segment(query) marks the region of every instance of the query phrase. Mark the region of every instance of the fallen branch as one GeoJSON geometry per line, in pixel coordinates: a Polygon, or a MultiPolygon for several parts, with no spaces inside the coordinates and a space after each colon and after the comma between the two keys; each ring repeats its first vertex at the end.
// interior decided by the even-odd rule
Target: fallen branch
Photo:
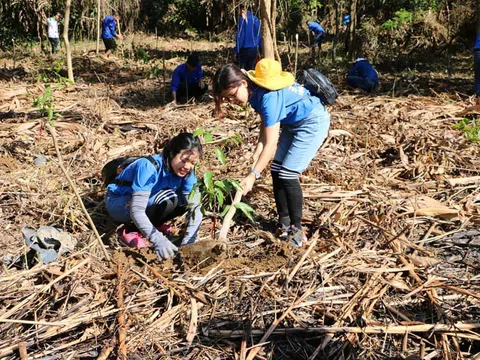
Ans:
{"type": "Polygon", "coordinates": [[[52,137],[54,142],[54,146],[57,154],[59,165],[67,180],[78,200],[82,210],[88,221],[92,229],[93,230],[99,246],[103,252],[104,255],[107,260],[110,260],[110,257],[94,224],[87,210],[86,209],[81,197],[73,182],[64,166],[63,161],[58,145],[55,129],[47,123],[46,126],[50,133],[52,137]]]}
{"type": "Polygon", "coordinates": [[[119,358],[123,360],[127,360],[126,339],[126,333],[127,331],[125,321],[125,314],[123,294],[122,275],[122,264],[120,259],[117,259],[117,282],[118,280],[117,289],[117,306],[119,310],[117,318],[118,320],[118,348],[119,346],[118,354],[119,358]]]}
{"type": "MultiPolygon", "coordinates": [[[[293,328],[275,329],[266,333],[262,330],[258,329],[252,330],[249,334],[253,336],[260,336],[268,333],[268,335],[299,335],[332,333],[343,334],[352,333],[375,334],[396,334],[432,332],[439,333],[447,333],[451,332],[458,334],[464,331],[468,331],[480,329],[480,323],[473,323],[469,324],[461,323],[451,325],[443,324],[427,324],[407,326],[376,326],[362,327],[331,327],[327,326],[306,328],[293,328]]],[[[206,336],[228,338],[241,338],[245,335],[243,330],[208,330],[206,336]]],[[[282,319],[285,317],[282,314],[282,319]]]]}

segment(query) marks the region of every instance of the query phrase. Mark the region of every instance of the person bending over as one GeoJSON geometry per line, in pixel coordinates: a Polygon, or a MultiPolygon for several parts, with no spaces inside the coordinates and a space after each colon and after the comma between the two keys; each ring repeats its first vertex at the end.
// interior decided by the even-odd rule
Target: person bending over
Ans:
{"type": "Polygon", "coordinates": [[[271,165],[271,174],[273,181],[273,189],[278,215],[278,234],[281,239],[288,240],[297,246],[301,246],[304,239],[301,221],[302,217],[303,197],[299,179],[300,174],[306,169],[326,137],[330,124],[330,115],[318,97],[312,96],[306,88],[294,82],[293,74],[281,71],[280,62],[266,58],[258,62],[254,71],[245,72],[233,64],[224,65],[216,73],[214,79],[214,91],[217,113],[223,100],[243,105],[249,103],[261,118],[259,138],[253,158],[255,163],[241,183],[245,194],[252,190],[254,184],[273,157],[271,165]]]}
{"type": "Polygon", "coordinates": [[[103,20],[102,25],[102,32],[101,37],[103,40],[106,49],[105,56],[108,58],[116,49],[117,45],[115,39],[123,40],[123,36],[116,33],[116,29],[117,21],[119,21],[119,15],[116,13],[110,16],[106,16],[103,20]]]}
{"type": "Polygon", "coordinates": [[[188,99],[194,97],[198,100],[207,92],[208,88],[207,84],[205,84],[202,68],[199,59],[197,55],[192,54],[188,56],[187,61],[176,68],[172,74],[171,87],[172,99],[175,104],[188,101],[188,99]]]}
{"type": "Polygon", "coordinates": [[[363,57],[358,57],[355,61],[351,69],[348,73],[347,78],[347,84],[352,87],[361,89],[370,93],[375,91],[378,86],[378,74],[377,72],[370,63],[370,62],[363,57]]]}

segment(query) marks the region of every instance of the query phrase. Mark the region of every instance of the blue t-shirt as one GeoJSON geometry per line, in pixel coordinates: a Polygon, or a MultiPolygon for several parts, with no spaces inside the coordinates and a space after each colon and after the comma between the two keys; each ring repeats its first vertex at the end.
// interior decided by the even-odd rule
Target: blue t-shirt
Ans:
{"type": "Polygon", "coordinates": [[[239,50],[243,48],[261,48],[261,27],[260,20],[254,15],[249,11],[246,15],[246,19],[242,16],[239,21],[237,33],[236,38],[236,45],[234,50],[234,54],[238,54],[239,50]]]}
{"type": "Polygon", "coordinates": [[[310,21],[308,27],[309,31],[314,33],[316,35],[324,34],[325,32],[324,28],[318,23],[314,22],[315,21],[310,21]]]}
{"type": "Polygon", "coordinates": [[[102,33],[101,35],[102,39],[108,39],[113,38],[117,35],[115,30],[116,26],[116,21],[113,16],[106,16],[103,21],[102,24],[102,33]]]}
{"type": "Polygon", "coordinates": [[[163,165],[163,159],[161,154],[151,156],[158,162],[159,170],[146,158],[140,158],[125,168],[115,179],[132,182],[132,186],[122,186],[115,184],[108,184],[108,190],[117,195],[128,195],[139,191],[149,192],[155,194],[162,190],[169,189],[189,193],[197,182],[196,175],[192,172],[185,177],[181,177],[166,170],[163,165]]]}
{"type": "Polygon", "coordinates": [[[369,61],[363,58],[358,58],[360,59],[357,59],[353,66],[351,70],[349,71],[348,76],[358,76],[376,83],[378,83],[378,74],[377,72],[369,62],[369,61]]]}
{"type": "Polygon", "coordinates": [[[476,37],[474,47],[475,50],[480,50],[480,34],[477,34],[476,37]]]}
{"type": "Polygon", "coordinates": [[[252,92],[249,102],[253,108],[261,117],[265,127],[274,126],[278,121],[282,124],[289,125],[305,119],[310,112],[321,103],[320,99],[311,95],[309,91],[301,85],[295,82],[292,86],[279,90],[273,90],[271,91],[261,87],[255,87],[252,92]]]}
{"type": "Polygon", "coordinates": [[[203,72],[200,64],[198,64],[196,68],[192,71],[188,72],[187,62],[177,66],[172,75],[171,86],[171,91],[178,91],[180,85],[186,83],[189,85],[193,85],[203,78],[203,72]]]}

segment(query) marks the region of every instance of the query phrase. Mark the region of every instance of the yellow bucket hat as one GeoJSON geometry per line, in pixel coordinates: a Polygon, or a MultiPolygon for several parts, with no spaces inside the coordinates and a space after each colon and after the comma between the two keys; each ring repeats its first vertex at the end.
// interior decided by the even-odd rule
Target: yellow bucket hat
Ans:
{"type": "Polygon", "coordinates": [[[279,90],[291,86],[295,81],[293,73],[285,72],[281,71],[281,67],[280,63],[272,59],[264,58],[259,61],[256,65],[255,70],[251,70],[247,72],[247,74],[251,81],[260,86],[269,90],[279,90]]]}

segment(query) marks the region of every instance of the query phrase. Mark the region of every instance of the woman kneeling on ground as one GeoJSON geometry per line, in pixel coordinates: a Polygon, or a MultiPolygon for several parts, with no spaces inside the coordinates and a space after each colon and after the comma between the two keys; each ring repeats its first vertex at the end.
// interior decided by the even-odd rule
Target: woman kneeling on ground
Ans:
{"type": "Polygon", "coordinates": [[[300,174],[306,169],[327,136],[330,123],[330,117],[325,107],[317,97],[310,95],[309,91],[295,82],[293,74],[281,71],[281,64],[271,59],[262,59],[257,64],[254,71],[243,72],[240,68],[232,64],[225,65],[216,72],[214,80],[214,92],[218,112],[223,99],[243,106],[249,103],[256,112],[261,115],[260,133],[254,156],[254,165],[242,182],[245,195],[252,189],[253,185],[274,155],[271,170],[275,200],[279,218],[278,233],[281,239],[288,240],[300,247],[305,239],[301,226],[303,197],[299,179],[300,174]]]}
{"type": "Polygon", "coordinates": [[[128,165],[115,179],[113,183],[109,184],[106,199],[106,210],[114,221],[127,224],[132,222],[141,233],[126,233],[124,228],[122,239],[126,245],[136,247],[148,247],[141,235],[142,234],[152,243],[157,256],[161,259],[166,259],[173,256],[178,249],[162,232],[167,232],[165,222],[183,214],[188,211],[187,220],[187,229],[180,245],[195,243],[202,218],[200,196],[197,189],[193,197],[189,195],[197,181],[193,169],[203,154],[200,141],[190,133],[180,133],[169,141],[161,154],[141,158],[128,165]]]}

